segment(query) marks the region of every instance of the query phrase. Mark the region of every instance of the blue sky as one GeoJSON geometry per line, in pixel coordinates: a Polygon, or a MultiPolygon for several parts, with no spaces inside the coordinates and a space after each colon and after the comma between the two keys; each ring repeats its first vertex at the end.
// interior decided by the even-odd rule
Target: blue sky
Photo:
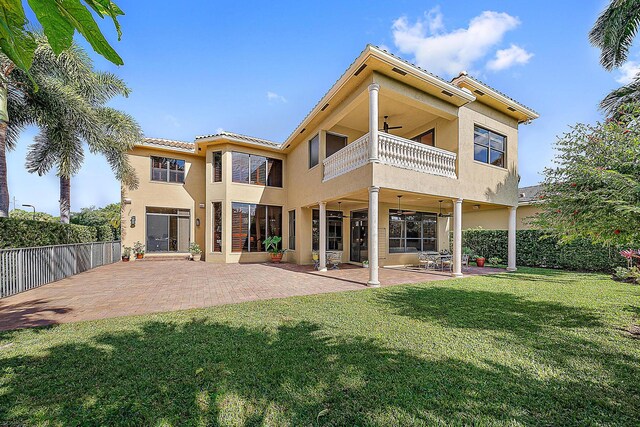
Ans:
{"type": "MultiPolygon", "coordinates": [[[[94,54],[97,68],[113,71],[126,80],[133,92],[129,98],[114,100],[112,106],[127,111],[137,119],[147,136],[192,141],[195,135],[207,134],[222,129],[282,142],[368,43],[379,45],[448,79],[462,69],[539,112],[542,118],[520,128],[519,167],[523,186],[538,183],[542,169],[552,163],[554,140],[576,122],[592,122],[602,118],[596,107],[599,100],[638,65],[635,46],[625,71],[605,72],[598,63],[598,51],[588,44],[587,32],[607,2],[547,2],[463,1],[449,2],[403,1],[368,2],[362,1],[285,2],[137,1],[118,0],[117,4],[127,13],[122,19],[123,39],[117,43],[114,30],[105,22],[102,26],[126,64],[118,68],[94,54]]],[[[42,178],[24,171],[25,152],[37,130],[31,129],[24,133],[16,150],[8,154],[10,195],[22,203],[36,204],[38,210],[58,214],[58,179],[53,173],[42,178]]],[[[119,185],[102,158],[88,154],[81,172],[72,179],[72,211],[91,205],[100,206],[120,200],[119,185]]]]}

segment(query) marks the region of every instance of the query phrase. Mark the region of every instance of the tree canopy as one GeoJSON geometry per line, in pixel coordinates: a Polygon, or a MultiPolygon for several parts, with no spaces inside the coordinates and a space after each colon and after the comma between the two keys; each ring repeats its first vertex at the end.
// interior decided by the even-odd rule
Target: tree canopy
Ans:
{"type": "Polygon", "coordinates": [[[113,203],[100,208],[93,206],[83,208],[78,212],[71,213],[71,223],[76,224],[95,227],[103,225],[108,225],[112,227],[116,238],[120,238],[121,207],[120,203],[113,203]]]}
{"type": "Polygon", "coordinates": [[[557,154],[554,167],[546,168],[544,172],[543,192],[540,202],[543,210],[535,219],[534,223],[567,241],[580,237],[588,238],[597,243],[628,244],[640,244],[640,104],[628,104],[618,110],[615,118],[594,125],[578,124],[559,138],[556,144],[557,154]]]}

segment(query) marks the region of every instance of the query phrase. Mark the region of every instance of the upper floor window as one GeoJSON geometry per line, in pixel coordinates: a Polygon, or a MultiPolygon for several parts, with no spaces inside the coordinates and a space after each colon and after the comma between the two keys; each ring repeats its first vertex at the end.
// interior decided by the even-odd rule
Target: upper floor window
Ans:
{"type": "Polygon", "coordinates": [[[309,157],[309,169],[319,164],[319,135],[315,135],[308,143],[309,157]]]}
{"type": "Polygon", "coordinates": [[[505,168],[505,159],[506,137],[478,126],[474,126],[474,160],[505,168]]]}
{"type": "Polygon", "coordinates": [[[330,133],[326,133],[326,156],[327,158],[334,154],[338,151],[343,148],[347,145],[347,137],[341,135],[330,133]]]}
{"type": "Polygon", "coordinates": [[[217,151],[212,153],[212,176],[213,182],[222,182],[222,151],[217,151]]]}
{"type": "Polygon", "coordinates": [[[151,181],[158,181],[180,183],[184,183],[185,171],[185,160],[174,159],[170,158],[152,156],[151,177],[151,181]]]}
{"type": "Polygon", "coordinates": [[[431,146],[435,146],[435,128],[434,128],[415,137],[411,139],[416,142],[431,146]]]}
{"type": "Polygon", "coordinates": [[[282,160],[278,159],[267,158],[263,156],[254,155],[245,153],[232,152],[232,181],[236,183],[244,183],[275,187],[282,187],[282,160]]]}

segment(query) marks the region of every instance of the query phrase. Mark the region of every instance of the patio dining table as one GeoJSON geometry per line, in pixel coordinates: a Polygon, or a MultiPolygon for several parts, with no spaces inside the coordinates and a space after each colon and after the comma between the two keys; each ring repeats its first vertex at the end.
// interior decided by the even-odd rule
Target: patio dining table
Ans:
{"type": "MultiPolygon", "coordinates": [[[[434,269],[440,268],[443,272],[447,267],[450,271],[453,265],[452,254],[443,254],[436,252],[424,252],[420,254],[426,257],[431,257],[435,262],[434,269]]],[[[428,269],[429,264],[425,264],[425,269],[428,269]]]]}

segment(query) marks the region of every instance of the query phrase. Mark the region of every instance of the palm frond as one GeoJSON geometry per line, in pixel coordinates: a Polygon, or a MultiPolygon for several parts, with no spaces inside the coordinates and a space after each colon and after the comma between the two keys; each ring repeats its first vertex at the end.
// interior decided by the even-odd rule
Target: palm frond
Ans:
{"type": "Polygon", "coordinates": [[[610,117],[614,115],[622,106],[626,104],[640,102],[640,74],[632,82],[610,92],[600,103],[600,108],[610,117]]]}
{"type": "Polygon", "coordinates": [[[627,59],[629,50],[640,26],[640,0],[612,0],[608,6],[599,16],[589,34],[589,39],[592,44],[601,50],[600,62],[606,70],[611,70],[621,66],[627,59]]]}

